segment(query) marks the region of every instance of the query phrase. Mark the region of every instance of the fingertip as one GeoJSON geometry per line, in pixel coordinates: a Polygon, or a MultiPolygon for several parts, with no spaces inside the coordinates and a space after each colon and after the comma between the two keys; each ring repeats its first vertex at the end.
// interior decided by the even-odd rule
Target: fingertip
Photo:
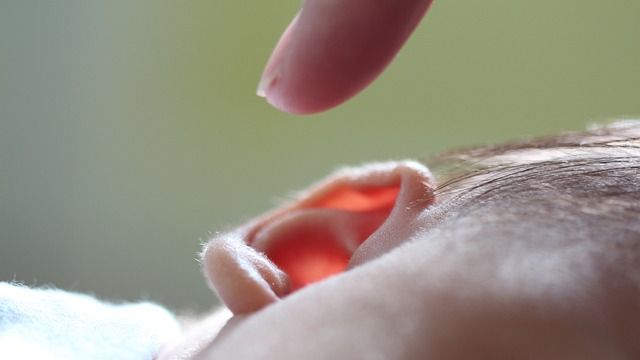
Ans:
{"type": "Polygon", "coordinates": [[[258,96],[264,97],[266,101],[279,110],[294,114],[310,114],[325,111],[346,101],[368,86],[388,65],[413,31],[429,7],[431,0],[382,0],[374,2],[367,0],[307,0],[301,10],[285,31],[273,52],[262,75],[257,91],[258,96]]]}
{"type": "Polygon", "coordinates": [[[288,70],[286,64],[292,56],[292,45],[291,47],[292,38],[296,32],[298,21],[300,17],[300,12],[298,12],[281,36],[272,53],[262,74],[256,91],[256,95],[265,99],[270,104],[277,109],[284,112],[295,114],[304,114],[296,107],[296,97],[288,95],[288,84],[282,84],[283,71],[288,70]]]}

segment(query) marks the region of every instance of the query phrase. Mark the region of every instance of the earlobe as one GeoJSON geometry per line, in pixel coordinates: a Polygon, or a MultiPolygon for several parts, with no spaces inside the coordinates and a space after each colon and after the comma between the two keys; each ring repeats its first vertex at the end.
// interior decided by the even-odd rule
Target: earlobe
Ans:
{"type": "Polygon", "coordinates": [[[429,171],[423,166],[415,162],[405,161],[373,164],[339,171],[301,195],[298,200],[258,219],[232,233],[216,237],[206,246],[204,254],[204,270],[208,279],[226,305],[236,314],[255,311],[289,293],[310,284],[382,255],[408,238],[409,224],[418,214],[433,202],[433,182],[429,171]]]}
{"type": "Polygon", "coordinates": [[[266,257],[246,244],[240,231],[234,233],[227,234],[214,238],[206,245],[202,256],[204,272],[209,282],[220,298],[234,314],[241,314],[255,311],[285,295],[289,291],[288,276],[266,257]]]}

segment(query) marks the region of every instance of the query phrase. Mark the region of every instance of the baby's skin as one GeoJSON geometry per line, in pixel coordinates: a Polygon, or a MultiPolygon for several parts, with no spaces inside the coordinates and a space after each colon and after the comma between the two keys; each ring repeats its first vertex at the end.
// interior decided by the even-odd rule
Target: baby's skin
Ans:
{"type": "MultiPolygon", "coordinates": [[[[499,187],[479,186],[472,180],[462,181],[449,192],[434,193],[435,181],[428,169],[416,161],[402,161],[370,164],[341,170],[303,192],[297,199],[226,234],[218,235],[203,248],[203,267],[206,278],[228,309],[203,320],[161,355],[161,359],[499,359],[507,358],[582,359],[637,359],[640,355],[640,255],[638,244],[638,203],[610,208],[593,206],[587,211],[561,197],[576,190],[545,173],[539,175],[546,178],[537,182],[535,176],[499,187]],[[628,231],[608,226],[619,212],[628,231]],[[530,180],[526,193],[512,188],[530,180]]],[[[586,177],[580,186],[588,193],[602,192],[602,181],[592,185],[586,177]]],[[[564,152],[536,155],[555,162],[564,152]]]]}

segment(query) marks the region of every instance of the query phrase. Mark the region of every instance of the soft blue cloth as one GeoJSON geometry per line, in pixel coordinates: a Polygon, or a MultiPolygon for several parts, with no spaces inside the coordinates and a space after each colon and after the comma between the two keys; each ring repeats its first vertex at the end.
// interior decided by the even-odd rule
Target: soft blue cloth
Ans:
{"type": "Polygon", "coordinates": [[[111,304],[99,301],[90,296],[53,289],[37,289],[9,283],[0,282],[0,359],[111,359],[152,359],[161,346],[177,336],[180,330],[178,324],[173,315],[160,306],[150,303],[120,304],[111,304]]]}

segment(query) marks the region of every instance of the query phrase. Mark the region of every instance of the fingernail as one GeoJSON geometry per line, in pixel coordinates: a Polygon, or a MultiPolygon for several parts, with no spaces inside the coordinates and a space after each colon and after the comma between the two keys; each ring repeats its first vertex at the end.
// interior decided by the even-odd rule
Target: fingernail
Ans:
{"type": "Polygon", "coordinates": [[[265,98],[270,103],[275,106],[272,102],[269,96],[274,87],[277,85],[278,81],[282,74],[284,62],[287,56],[292,35],[300,14],[299,12],[287,27],[273,51],[267,63],[260,79],[256,93],[259,96],[265,98]]]}
{"type": "Polygon", "coordinates": [[[277,80],[277,75],[278,75],[276,71],[271,71],[273,72],[265,72],[260,79],[256,93],[256,95],[263,98],[267,98],[267,91],[270,86],[277,80]]]}

